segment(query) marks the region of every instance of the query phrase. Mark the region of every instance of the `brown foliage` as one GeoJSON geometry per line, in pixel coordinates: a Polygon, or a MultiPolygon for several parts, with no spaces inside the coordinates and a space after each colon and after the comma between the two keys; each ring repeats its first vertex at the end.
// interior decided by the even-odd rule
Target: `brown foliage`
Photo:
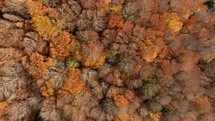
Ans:
{"type": "Polygon", "coordinates": [[[110,1],[108,0],[80,0],[80,2],[83,7],[83,8],[88,9],[90,9],[101,8],[99,7],[103,8],[108,6],[106,5],[108,5],[110,1]]]}
{"type": "Polygon", "coordinates": [[[24,47],[24,52],[28,54],[26,55],[30,55],[34,52],[37,52],[43,55],[47,55],[48,53],[48,42],[43,39],[42,38],[38,33],[34,32],[29,32],[25,34],[27,36],[24,39],[23,43],[24,47]]]}
{"type": "Polygon", "coordinates": [[[2,32],[1,34],[0,32],[0,46],[7,47],[20,47],[24,46],[22,44],[22,40],[24,35],[24,31],[20,29],[10,29],[12,30],[7,30],[2,32]]]}
{"type": "Polygon", "coordinates": [[[90,9],[96,8],[96,6],[97,0],[80,0],[82,6],[87,9],[92,8],[90,9]]]}
{"type": "Polygon", "coordinates": [[[199,62],[200,58],[200,56],[198,54],[191,51],[187,51],[184,55],[183,54],[181,60],[182,66],[181,64],[182,67],[181,68],[186,71],[188,71],[192,70],[195,65],[199,62]]]}
{"type": "Polygon", "coordinates": [[[94,31],[87,30],[87,31],[80,32],[81,35],[82,33],[82,37],[80,39],[84,42],[81,42],[81,50],[82,62],[85,66],[90,67],[96,68],[100,66],[105,62],[106,54],[104,50],[104,47],[100,40],[99,36],[97,35],[99,34],[94,31]]]}
{"type": "Polygon", "coordinates": [[[126,90],[125,93],[125,97],[131,101],[135,98],[135,93],[134,92],[130,90],[126,90]]]}
{"type": "Polygon", "coordinates": [[[65,121],[69,120],[74,121],[113,121],[139,121],[143,120],[150,121],[192,121],[196,120],[203,121],[214,121],[214,109],[213,105],[214,101],[214,61],[215,54],[214,37],[214,13],[207,11],[207,7],[202,7],[205,0],[1,0],[0,6],[0,100],[5,102],[0,102],[0,120],[32,120],[39,120],[36,118],[47,121],[65,121]]]}
{"type": "Polygon", "coordinates": [[[0,48],[0,63],[5,62],[11,60],[19,60],[22,56],[22,52],[20,50],[13,48],[0,48]]]}
{"type": "Polygon", "coordinates": [[[177,12],[178,13],[180,18],[185,19],[186,19],[191,15],[200,11],[204,8],[204,4],[203,6],[202,2],[203,4],[204,0],[188,0],[190,1],[182,0],[177,0],[175,1],[171,1],[170,4],[171,8],[172,6],[173,11],[177,12]]]}

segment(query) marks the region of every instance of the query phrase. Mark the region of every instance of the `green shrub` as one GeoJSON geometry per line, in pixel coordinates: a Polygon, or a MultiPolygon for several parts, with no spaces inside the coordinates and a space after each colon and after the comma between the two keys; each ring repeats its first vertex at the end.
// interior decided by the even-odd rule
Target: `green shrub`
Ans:
{"type": "Polygon", "coordinates": [[[215,0],[209,0],[204,3],[204,4],[208,6],[208,8],[210,11],[214,11],[215,9],[215,0]]]}

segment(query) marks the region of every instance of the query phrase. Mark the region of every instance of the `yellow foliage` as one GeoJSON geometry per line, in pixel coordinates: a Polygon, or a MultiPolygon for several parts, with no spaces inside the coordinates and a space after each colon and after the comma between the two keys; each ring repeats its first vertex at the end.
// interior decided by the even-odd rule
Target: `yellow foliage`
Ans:
{"type": "Polygon", "coordinates": [[[7,30],[7,28],[3,26],[0,25],[0,32],[7,30]]]}
{"type": "Polygon", "coordinates": [[[215,53],[214,56],[212,56],[205,61],[207,63],[209,63],[215,59],[215,53]]]}
{"type": "Polygon", "coordinates": [[[182,22],[178,22],[174,20],[172,21],[170,21],[169,24],[169,28],[173,31],[177,32],[178,31],[182,28],[183,24],[182,22]]]}
{"type": "Polygon", "coordinates": [[[54,26],[51,21],[49,17],[45,16],[36,16],[32,18],[33,27],[34,25],[36,32],[37,30],[39,34],[45,38],[49,38],[50,37],[58,31],[58,30],[57,26],[54,26]]]}
{"type": "Polygon", "coordinates": [[[179,17],[177,13],[165,13],[163,17],[164,20],[167,24],[169,29],[175,32],[179,31],[179,29],[180,31],[183,25],[183,21],[182,23],[179,19],[179,17]]]}
{"type": "Polygon", "coordinates": [[[161,119],[161,113],[157,112],[159,113],[155,113],[149,112],[149,116],[154,120],[152,121],[160,121],[161,119]]]}
{"type": "Polygon", "coordinates": [[[52,95],[53,95],[54,91],[55,90],[51,87],[51,83],[48,81],[46,81],[45,84],[46,84],[46,88],[43,90],[41,90],[41,94],[46,97],[48,97],[52,95]]]}
{"type": "Polygon", "coordinates": [[[65,82],[65,84],[64,89],[69,91],[75,96],[79,94],[84,88],[85,85],[84,85],[83,81],[80,80],[80,75],[81,73],[79,69],[74,68],[70,68],[68,71],[68,76],[65,82]]]}

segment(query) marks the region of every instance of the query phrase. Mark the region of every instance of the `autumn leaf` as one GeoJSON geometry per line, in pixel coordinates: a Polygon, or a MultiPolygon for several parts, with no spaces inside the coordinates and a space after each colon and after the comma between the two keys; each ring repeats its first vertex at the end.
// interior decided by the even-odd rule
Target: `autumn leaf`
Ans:
{"type": "Polygon", "coordinates": [[[80,81],[80,75],[81,73],[79,69],[74,68],[70,68],[68,71],[68,76],[66,80],[65,79],[65,84],[64,89],[69,91],[75,96],[79,94],[84,88],[85,85],[81,79],[80,81]]]}
{"type": "Polygon", "coordinates": [[[79,45],[80,44],[76,41],[74,35],[73,37],[70,33],[63,31],[62,32],[58,32],[60,33],[55,37],[51,37],[50,42],[50,53],[52,57],[60,57],[64,58],[70,55],[70,53],[71,55],[73,51],[74,52],[78,51],[76,50],[79,45]]]}
{"type": "Polygon", "coordinates": [[[124,114],[120,114],[116,116],[115,120],[118,121],[130,121],[130,117],[129,114],[125,113],[124,114]]]}
{"type": "Polygon", "coordinates": [[[147,46],[145,44],[141,44],[143,45],[140,45],[140,49],[141,53],[143,59],[148,62],[152,62],[157,56],[158,52],[158,46],[157,45],[153,45],[147,46]]]}
{"type": "Polygon", "coordinates": [[[127,107],[129,104],[129,100],[128,102],[127,98],[124,97],[126,96],[120,95],[115,95],[114,97],[114,101],[117,107],[120,108],[127,107]]]}
{"type": "Polygon", "coordinates": [[[44,15],[52,9],[48,8],[41,3],[43,2],[39,1],[26,0],[22,0],[25,1],[27,5],[28,11],[29,12],[31,16],[43,16],[44,15]]]}
{"type": "Polygon", "coordinates": [[[83,64],[88,67],[95,67],[96,68],[104,64],[106,58],[106,54],[103,54],[97,58],[92,57],[88,56],[83,58],[83,64]]]}
{"type": "Polygon", "coordinates": [[[123,24],[124,21],[122,16],[116,15],[112,15],[114,16],[111,16],[109,21],[108,22],[108,26],[107,24],[108,28],[111,28],[113,29],[116,28],[114,29],[118,28],[122,28],[123,24]]]}
{"type": "Polygon", "coordinates": [[[154,120],[152,121],[161,121],[161,113],[159,112],[157,113],[149,112],[149,116],[154,120]]]}
{"type": "Polygon", "coordinates": [[[179,17],[177,13],[165,13],[163,16],[164,21],[167,23],[169,29],[175,32],[180,31],[183,25],[183,21],[182,23],[179,19],[179,17]]]}
{"type": "Polygon", "coordinates": [[[36,16],[32,18],[32,22],[34,27],[35,27],[35,29],[39,34],[45,38],[49,38],[50,37],[58,31],[58,27],[53,25],[49,17],[47,16],[36,16]]]}
{"type": "Polygon", "coordinates": [[[135,98],[135,93],[132,91],[128,89],[128,90],[125,91],[125,97],[131,101],[132,100],[135,98]]]}
{"type": "Polygon", "coordinates": [[[209,113],[211,110],[212,112],[212,105],[208,99],[206,97],[196,96],[193,101],[195,104],[195,106],[201,115],[202,114],[209,113]]]}
{"type": "Polygon", "coordinates": [[[22,58],[22,63],[24,66],[35,79],[38,79],[42,77],[42,75],[46,73],[51,65],[52,59],[39,54],[40,53],[32,53],[32,54],[29,58],[26,56],[22,58]]]}
{"type": "Polygon", "coordinates": [[[48,80],[45,82],[45,86],[46,87],[42,88],[41,93],[43,96],[48,97],[52,95],[53,95],[54,91],[54,90],[51,85],[51,84],[48,80]]]}
{"type": "Polygon", "coordinates": [[[4,102],[0,102],[0,117],[1,117],[6,114],[6,108],[8,107],[8,103],[4,102]]]}

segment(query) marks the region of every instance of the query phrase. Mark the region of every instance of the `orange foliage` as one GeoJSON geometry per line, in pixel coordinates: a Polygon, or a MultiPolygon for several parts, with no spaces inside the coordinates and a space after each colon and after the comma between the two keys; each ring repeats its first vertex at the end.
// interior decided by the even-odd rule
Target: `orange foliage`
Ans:
{"type": "Polygon", "coordinates": [[[24,66],[35,79],[38,79],[42,77],[42,75],[44,75],[48,70],[48,69],[51,65],[51,63],[52,59],[39,54],[40,53],[32,53],[32,54],[29,59],[28,57],[27,59],[26,55],[22,60],[22,62],[24,66]]]}
{"type": "Polygon", "coordinates": [[[63,89],[59,89],[58,91],[57,89],[57,93],[61,95],[64,95],[69,93],[69,91],[63,89]]]}
{"type": "Polygon", "coordinates": [[[130,117],[129,114],[125,113],[126,114],[121,114],[116,116],[115,120],[118,121],[130,121],[130,117]]]}
{"type": "Polygon", "coordinates": [[[106,54],[102,54],[101,56],[97,57],[92,57],[88,56],[83,58],[83,64],[88,67],[95,67],[96,68],[102,65],[103,65],[104,61],[105,63],[106,54]]]}
{"type": "Polygon", "coordinates": [[[51,83],[48,81],[45,82],[46,86],[40,90],[42,95],[46,97],[48,97],[52,95],[53,95],[54,91],[55,90],[51,87],[51,83]]]}
{"type": "Polygon", "coordinates": [[[76,38],[69,33],[64,31],[63,32],[59,32],[59,35],[56,37],[52,37],[50,41],[50,51],[51,57],[65,57],[69,56],[71,52],[75,50],[75,48],[79,45],[77,41],[74,39],[76,38]]]}
{"type": "Polygon", "coordinates": [[[31,16],[37,16],[44,15],[51,10],[49,9],[51,8],[48,8],[44,6],[43,6],[42,2],[38,1],[27,0],[29,1],[25,0],[28,2],[26,2],[28,10],[28,12],[29,12],[31,16]]]}
{"type": "Polygon", "coordinates": [[[0,117],[1,117],[6,114],[6,108],[8,107],[8,103],[4,102],[0,102],[0,117]]]}
{"type": "Polygon", "coordinates": [[[110,20],[109,20],[107,25],[109,29],[110,28],[122,28],[123,24],[123,20],[124,21],[122,16],[116,15],[112,16],[111,16],[110,20]]]}
{"type": "Polygon", "coordinates": [[[186,117],[182,120],[185,121],[197,121],[191,117],[186,117]]]}
{"type": "Polygon", "coordinates": [[[142,62],[138,62],[135,66],[134,71],[136,74],[139,74],[142,67],[142,62]]]}
{"type": "Polygon", "coordinates": [[[141,54],[143,59],[148,62],[152,62],[157,56],[158,52],[158,46],[156,45],[147,46],[143,44],[139,46],[141,47],[140,48],[141,54]]]}
{"type": "Polygon", "coordinates": [[[120,95],[115,95],[114,98],[115,103],[118,108],[119,108],[127,107],[129,104],[129,100],[128,102],[127,98],[124,97],[126,96],[120,95]]]}
{"type": "Polygon", "coordinates": [[[65,79],[65,84],[64,89],[69,91],[75,96],[79,94],[84,88],[85,85],[81,79],[80,81],[80,75],[81,73],[79,69],[74,68],[70,68],[68,71],[68,76],[66,80],[65,79]]]}
{"type": "Polygon", "coordinates": [[[204,114],[204,113],[208,113],[212,111],[212,105],[209,100],[205,97],[202,97],[198,96],[194,98],[194,102],[199,113],[204,114]]]}

